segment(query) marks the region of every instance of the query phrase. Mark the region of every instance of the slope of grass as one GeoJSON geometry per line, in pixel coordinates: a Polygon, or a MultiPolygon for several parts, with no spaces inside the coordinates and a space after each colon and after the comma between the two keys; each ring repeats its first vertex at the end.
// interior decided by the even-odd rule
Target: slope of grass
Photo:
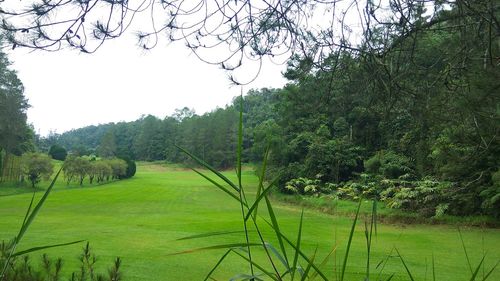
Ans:
{"type": "MultiPolygon", "coordinates": [[[[100,260],[100,267],[110,265],[115,256],[123,257],[123,269],[125,280],[201,280],[221,256],[224,250],[217,250],[180,255],[169,255],[170,253],[222,243],[244,242],[244,235],[239,233],[196,240],[175,241],[179,238],[200,233],[242,229],[239,205],[193,172],[180,168],[171,168],[155,164],[141,163],[134,178],[98,186],[68,187],[60,180],[20,245],[19,250],[42,244],[59,243],[83,239],[89,240],[100,260]]],[[[377,235],[372,246],[372,278],[376,277],[379,271],[376,267],[380,260],[388,259],[382,277],[395,273],[393,280],[408,280],[400,260],[396,255],[394,247],[403,255],[416,280],[431,279],[431,258],[434,253],[436,265],[437,280],[469,280],[470,272],[456,227],[445,226],[415,225],[407,226],[379,225],[377,235]]],[[[318,259],[323,258],[336,244],[339,248],[325,268],[329,276],[335,276],[334,269],[340,267],[352,219],[345,217],[337,217],[310,210],[304,213],[303,247],[310,255],[318,246],[318,259]]],[[[483,253],[487,252],[486,265],[490,266],[500,260],[500,229],[465,228],[461,230],[473,267],[479,263],[483,253]]],[[[31,194],[17,194],[0,197],[0,240],[12,238],[20,225],[30,198],[31,194]]],[[[366,248],[364,237],[364,217],[360,218],[351,249],[346,280],[362,280],[365,268],[366,248]]],[[[283,231],[293,237],[297,229],[301,211],[300,207],[277,202],[275,207],[283,231]]],[[[65,270],[73,270],[82,244],[45,251],[54,257],[61,256],[65,259],[65,270]]],[[[214,276],[223,280],[240,273],[248,273],[248,268],[237,258],[231,257],[214,276]]],[[[252,171],[244,171],[244,182],[252,191],[258,182],[252,171]]],[[[488,280],[500,280],[500,273],[498,269],[488,280]]],[[[233,172],[224,173],[234,179],[233,172]]]]}

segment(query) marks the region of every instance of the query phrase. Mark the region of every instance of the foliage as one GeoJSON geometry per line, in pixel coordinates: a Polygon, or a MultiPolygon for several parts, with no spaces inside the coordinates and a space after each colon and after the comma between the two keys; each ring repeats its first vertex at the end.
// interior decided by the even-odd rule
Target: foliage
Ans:
{"type": "Polygon", "coordinates": [[[109,131],[101,138],[99,146],[97,149],[97,152],[100,157],[107,158],[111,158],[115,156],[117,152],[117,150],[115,138],[114,134],[110,131],[109,131]]]}
{"type": "Polygon", "coordinates": [[[323,185],[319,179],[297,178],[298,179],[293,179],[289,181],[285,184],[285,189],[288,193],[292,193],[310,195],[318,195],[322,193],[330,193],[337,185],[328,183],[323,185]]]}
{"type": "Polygon", "coordinates": [[[399,155],[392,151],[378,151],[377,153],[367,160],[366,159],[365,165],[366,171],[373,174],[380,174],[384,176],[389,179],[396,179],[404,175],[407,177],[410,175],[414,174],[410,161],[407,157],[403,155],[399,155]]]}
{"type": "Polygon", "coordinates": [[[453,188],[452,184],[448,182],[439,182],[428,179],[428,180],[413,182],[384,180],[381,182],[387,186],[384,191],[381,192],[381,200],[386,202],[389,207],[393,208],[397,208],[405,210],[417,211],[422,215],[426,217],[433,216],[441,216],[446,213],[450,205],[450,201],[448,199],[449,190],[453,188]]]}
{"type": "Polygon", "coordinates": [[[63,165],[64,176],[68,184],[75,178],[78,179],[79,184],[82,185],[85,178],[88,175],[91,168],[90,160],[85,157],[81,157],[70,155],[65,161],[63,165]]]}
{"type": "MultiPolygon", "coordinates": [[[[24,95],[24,88],[22,83],[18,77],[16,72],[10,68],[10,63],[5,53],[0,50],[0,153],[4,150],[8,153],[20,155],[25,152],[33,149],[33,129],[27,123],[27,117],[26,112],[29,107],[28,102],[24,95]]],[[[3,41],[1,37],[0,41],[3,41]]]]}
{"type": "Polygon", "coordinates": [[[124,179],[133,177],[135,175],[136,171],[136,162],[128,157],[121,157],[120,159],[124,160],[125,161],[127,166],[125,174],[117,176],[121,179],[124,179]]]}
{"type": "MultiPolygon", "coordinates": [[[[87,176],[89,179],[89,183],[92,184],[94,179],[99,183],[113,179],[119,179],[126,178],[128,170],[128,165],[125,160],[116,158],[108,159],[96,159],[95,157],[79,156],[70,155],[63,164],[63,168],[64,176],[68,184],[75,179],[78,181],[79,185],[83,185],[84,180],[87,176]]],[[[130,165],[136,165],[134,163],[130,165]]]]}
{"type": "Polygon", "coordinates": [[[24,175],[26,175],[32,186],[34,188],[36,185],[42,178],[47,179],[52,175],[53,171],[53,165],[50,158],[47,155],[39,153],[27,153],[22,156],[21,166],[24,175]]]}
{"type": "Polygon", "coordinates": [[[480,194],[483,200],[482,205],[483,208],[496,217],[500,217],[500,171],[496,171],[496,172],[492,174],[492,185],[483,190],[480,194]]]}
{"type": "Polygon", "coordinates": [[[67,152],[65,148],[56,144],[55,144],[51,146],[48,152],[48,153],[52,158],[53,159],[63,161],[65,160],[67,156],[67,152]]]}
{"type": "MultiPolygon", "coordinates": [[[[57,281],[61,280],[82,281],[90,280],[103,281],[117,281],[122,280],[121,267],[121,259],[117,258],[109,269],[107,274],[96,273],[96,257],[91,250],[88,241],[86,245],[83,249],[79,258],[80,264],[79,269],[71,273],[67,278],[63,278],[62,270],[64,263],[62,258],[52,259],[46,254],[41,254],[39,266],[33,266],[32,261],[29,255],[24,255],[20,257],[11,259],[9,263],[8,269],[5,273],[2,280],[15,281],[57,281]]],[[[8,242],[2,241],[0,244],[0,265],[2,268],[8,257],[11,249],[8,242]]]]}

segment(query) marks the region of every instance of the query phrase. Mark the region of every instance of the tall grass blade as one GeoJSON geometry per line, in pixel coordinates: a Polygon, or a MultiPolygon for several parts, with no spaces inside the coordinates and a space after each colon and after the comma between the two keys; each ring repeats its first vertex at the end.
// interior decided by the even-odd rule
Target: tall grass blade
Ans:
{"type": "MultiPolygon", "coordinates": [[[[241,202],[239,197],[237,196],[229,190],[215,181],[204,174],[200,172],[195,169],[191,169],[198,174],[203,177],[217,187],[232,197],[239,202],[241,202]]],[[[246,205],[245,202],[244,205],[246,205]]]]}
{"type": "Polygon", "coordinates": [[[296,246],[298,250],[295,251],[294,257],[292,265],[291,280],[293,281],[294,279],[295,273],[297,266],[298,262],[299,252],[301,246],[302,232],[303,220],[304,210],[302,209],[299,225],[299,227],[297,237],[296,246]]]}
{"type": "Polygon", "coordinates": [[[280,248],[287,263],[288,265],[289,263],[284,243],[282,237],[278,222],[271,203],[268,197],[264,196],[269,216],[270,216],[272,224],[272,227],[275,232],[280,248]]]}
{"type": "Polygon", "coordinates": [[[388,279],[385,280],[388,281],[393,280],[391,279],[395,276],[394,275],[395,274],[390,275],[388,279]]]}
{"type": "Polygon", "coordinates": [[[302,276],[301,281],[305,281],[306,279],[309,275],[309,271],[311,270],[312,266],[311,266],[314,262],[317,252],[317,246],[311,258],[310,259],[311,261],[306,268],[306,269],[302,276]]]}
{"type": "Polygon", "coordinates": [[[240,99],[239,117],[238,130],[238,136],[237,157],[237,164],[238,184],[240,191],[242,188],[242,156],[243,136],[243,95],[241,92],[240,99]]]}
{"type": "Polygon", "coordinates": [[[24,217],[23,221],[21,225],[24,225],[25,224],[28,217],[30,213],[31,209],[33,205],[34,200],[36,192],[34,189],[31,200],[30,199],[30,203],[26,211],[26,213],[24,217]]]}
{"type": "Polygon", "coordinates": [[[212,232],[200,234],[189,236],[184,237],[176,239],[176,241],[187,240],[202,238],[210,237],[215,236],[231,234],[242,233],[243,231],[239,230],[241,231],[226,231],[212,232]]]}
{"type": "MultiPolygon", "coordinates": [[[[328,281],[328,279],[324,273],[313,263],[311,263],[311,262],[307,255],[300,250],[300,249],[296,247],[296,245],[292,242],[283,234],[278,230],[280,229],[274,229],[277,235],[278,235],[289,245],[295,250],[298,251],[300,256],[309,264],[311,264],[312,267],[323,280],[328,281]]],[[[270,227],[274,228],[273,224],[270,222],[264,219],[264,220],[270,227]]]]}
{"type": "MultiPolygon", "coordinates": [[[[249,245],[250,243],[249,235],[247,225],[247,220],[246,222],[245,217],[244,202],[246,205],[247,201],[246,196],[242,184],[242,165],[241,160],[242,162],[243,130],[243,89],[241,89],[240,102],[239,114],[238,133],[237,161],[237,169],[238,187],[240,202],[241,213],[242,217],[245,234],[245,238],[248,245],[247,247],[248,253],[248,258],[250,267],[251,275],[254,275],[254,270],[253,266],[251,249],[249,245]]],[[[245,206],[248,208],[248,205],[245,206]]]]}
{"type": "Polygon", "coordinates": [[[254,261],[249,259],[249,258],[242,254],[234,250],[232,250],[234,253],[238,255],[245,260],[250,263],[254,266],[272,279],[277,281],[280,280],[278,275],[278,277],[273,274],[269,272],[264,268],[260,265],[258,264],[254,261]]]}
{"type": "MultiPolygon", "coordinates": [[[[2,270],[0,276],[3,280],[9,263],[15,252],[17,246],[33,221],[41,208],[45,202],[53,187],[63,167],[61,167],[56,174],[51,183],[37,204],[29,214],[29,216],[27,211],[24,219],[18,234],[14,239],[10,252],[5,262],[4,268],[2,270]]],[[[31,202],[29,209],[31,209],[31,202]]]]}
{"type": "Polygon", "coordinates": [[[341,276],[340,280],[342,281],[344,280],[345,272],[347,264],[349,252],[350,252],[350,248],[352,241],[352,239],[354,234],[355,228],[360,210],[362,200],[360,199],[355,215],[355,216],[351,229],[349,236],[348,242],[344,259],[343,265],[341,271],[341,276]]]}
{"type": "Polygon", "coordinates": [[[225,176],[210,165],[204,161],[183,148],[175,144],[176,148],[177,148],[187,155],[196,162],[203,167],[211,171],[212,172],[225,182],[234,189],[239,192],[239,188],[231,181],[225,176]]]}
{"type": "Polygon", "coordinates": [[[184,254],[197,252],[209,250],[224,249],[245,248],[255,246],[261,246],[261,244],[255,243],[247,244],[249,243],[231,243],[229,244],[223,244],[198,248],[186,250],[179,252],[168,254],[166,255],[170,256],[184,254]]]}
{"type": "Polygon", "coordinates": [[[240,281],[248,280],[257,281],[255,280],[263,281],[265,281],[264,280],[255,275],[241,274],[239,274],[229,279],[229,281],[233,281],[242,280],[240,281]]]}
{"type": "Polygon", "coordinates": [[[256,200],[252,205],[248,211],[245,217],[245,221],[247,221],[252,215],[255,217],[258,206],[260,202],[271,190],[273,185],[275,185],[278,180],[278,178],[276,178],[270,185],[258,196],[256,200]]]}
{"type": "Polygon", "coordinates": [[[408,276],[409,276],[409,277],[411,281],[415,281],[414,277],[412,275],[410,270],[402,256],[399,252],[397,248],[395,249],[399,257],[403,264],[403,266],[404,266],[408,276]]]}
{"type": "Polygon", "coordinates": [[[435,261],[433,253],[432,256],[432,271],[433,281],[436,281],[435,264],[435,261]]]}
{"type": "Polygon", "coordinates": [[[486,279],[489,278],[489,276],[493,273],[496,268],[500,263],[500,261],[496,263],[487,274],[483,277],[482,281],[488,280],[486,279]]]}
{"type": "MultiPolygon", "coordinates": [[[[258,187],[256,195],[256,202],[260,202],[262,198],[261,193],[264,187],[263,184],[266,174],[268,157],[269,153],[269,144],[266,149],[262,164],[258,187]]],[[[254,203],[255,207],[253,213],[254,218],[256,217],[258,209],[259,204],[254,203]]],[[[271,188],[273,184],[271,184],[267,186],[269,190],[271,188]]],[[[273,183],[278,180],[276,178],[273,182],[273,183]]],[[[248,212],[252,213],[252,210],[248,212]]]]}
{"type": "Polygon", "coordinates": [[[475,280],[484,261],[485,257],[486,256],[483,256],[480,262],[472,274],[471,279],[470,277],[470,281],[474,281],[475,280]]]}
{"type": "Polygon", "coordinates": [[[266,248],[271,250],[274,254],[280,261],[287,270],[289,270],[289,266],[284,258],[276,248],[270,244],[266,242],[265,245],[266,248]]]}
{"type": "Polygon", "coordinates": [[[367,253],[366,272],[366,280],[368,281],[370,278],[370,263],[371,253],[372,237],[374,226],[375,228],[375,233],[376,231],[376,202],[378,201],[374,200],[372,206],[372,210],[370,220],[370,229],[368,232],[368,228],[365,220],[365,235],[367,246],[367,253]]]}
{"type": "Polygon", "coordinates": [[[216,264],[210,271],[204,280],[205,281],[212,277],[211,276],[224,260],[232,250],[230,249],[227,251],[226,251],[224,255],[220,258],[216,264]]]}
{"type": "MultiPolygon", "coordinates": [[[[337,248],[336,244],[329,253],[323,260],[319,265],[318,267],[321,268],[326,265],[327,262],[333,253],[336,252],[337,248]]],[[[316,272],[315,272],[311,275],[310,279],[313,280],[317,277],[318,273],[316,272]]]]}
{"type": "Polygon", "coordinates": [[[19,256],[33,252],[51,248],[65,246],[71,245],[83,242],[84,240],[80,240],[71,242],[66,243],[56,244],[51,245],[34,247],[32,248],[17,252],[12,255],[12,257],[16,257],[19,256]]]}
{"type": "Polygon", "coordinates": [[[16,237],[16,244],[19,242],[24,235],[31,224],[34,220],[40,210],[48,197],[62,169],[63,168],[60,168],[48,188],[30,214],[21,228],[17,236],[16,237]]]}
{"type": "Polygon", "coordinates": [[[473,273],[473,271],[469,256],[464,242],[463,237],[461,232],[460,227],[457,227],[457,228],[459,235],[461,241],[462,247],[464,251],[468,265],[469,268],[471,273],[473,273]]]}

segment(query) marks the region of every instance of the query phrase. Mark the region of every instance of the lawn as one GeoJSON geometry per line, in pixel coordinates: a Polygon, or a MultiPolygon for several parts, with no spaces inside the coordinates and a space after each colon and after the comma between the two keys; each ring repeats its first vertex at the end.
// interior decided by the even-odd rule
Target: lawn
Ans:
{"type": "MultiPolygon", "coordinates": [[[[171,168],[155,164],[141,163],[134,178],[96,186],[67,186],[60,180],[22,242],[19,246],[20,250],[39,245],[68,242],[83,239],[89,241],[99,259],[99,269],[103,272],[117,255],[123,259],[124,280],[202,280],[225,250],[215,250],[179,255],[168,255],[180,251],[212,245],[245,241],[242,233],[192,240],[175,241],[179,238],[209,232],[242,229],[241,216],[237,202],[191,171],[178,168],[171,168]]],[[[395,273],[393,280],[409,280],[400,259],[395,255],[394,248],[399,249],[416,280],[432,279],[431,256],[435,257],[437,280],[469,280],[471,274],[456,227],[443,225],[401,225],[379,224],[372,251],[372,279],[378,276],[377,263],[388,258],[382,276],[386,278],[395,273]]],[[[335,268],[340,267],[353,218],[323,214],[314,210],[305,210],[303,246],[307,254],[312,254],[317,246],[319,261],[336,245],[337,249],[324,271],[335,281],[335,268]]],[[[490,267],[500,260],[500,229],[463,228],[462,233],[473,268],[478,264],[482,256],[486,251],[486,269],[480,271],[480,277],[490,267]]],[[[31,195],[21,189],[0,187],[0,212],[0,240],[12,238],[20,225],[31,195]],[[14,194],[6,196],[8,188],[14,194]]],[[[363,280],[366,256],[366,244],[364,238],[363,217],[357,226],[349,259],[347,280],[363,280]]],[[[294,238],[302,209],[293,205],[275,202],[275,207],[282,231],[294,238]]],[[[65,262],[64,268],[66,272],[77,270],[77,259],[83,244],[46,250],[52,257],[63,257],[65,262]]],[[[225,280],[240,273],[248,273],[248,268],[234,255],[213,275],[219,280],[225,280]]],[[[258,181],[251,169],[244,173],[244,183],[251,195],[258,181]]],[[[499,268],[488,280],[500,280],[499,268]]],[[[270,237],[269,228],[263,233],[270,237]]],[[[277,246],[276,241],[270,239],[270,243],[277,246]]],[[[234,172],[226,172],[233,178],[234,172]]]]}

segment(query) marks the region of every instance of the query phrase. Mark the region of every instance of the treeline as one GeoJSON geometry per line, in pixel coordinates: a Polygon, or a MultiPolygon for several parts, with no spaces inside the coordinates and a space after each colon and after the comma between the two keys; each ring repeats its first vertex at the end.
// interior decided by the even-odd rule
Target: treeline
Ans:
{"type": "Polygon", "coordinates": [[[75,155],[96,155],[102,157],[111,157],[116,156],[148,161],[164,160],[175,163],[181,163],[189,161],[187,157],[179,151],[176,145],[191,151],[219,168],[228,168],[234,165],[237,134],[237,123],[238,115],[234,107],[229,106],[223,109],[217,109],[201,116],[196,115],[193,110],[187,108],[179,109],[171,116],[161,119],[151,115],[145,116],[136,121],[115,123],[87,127],[70,131],[59,135],[53,134],[38,141],[39,147],[48,148],[55,144],[62,146],[75,155]]]}

